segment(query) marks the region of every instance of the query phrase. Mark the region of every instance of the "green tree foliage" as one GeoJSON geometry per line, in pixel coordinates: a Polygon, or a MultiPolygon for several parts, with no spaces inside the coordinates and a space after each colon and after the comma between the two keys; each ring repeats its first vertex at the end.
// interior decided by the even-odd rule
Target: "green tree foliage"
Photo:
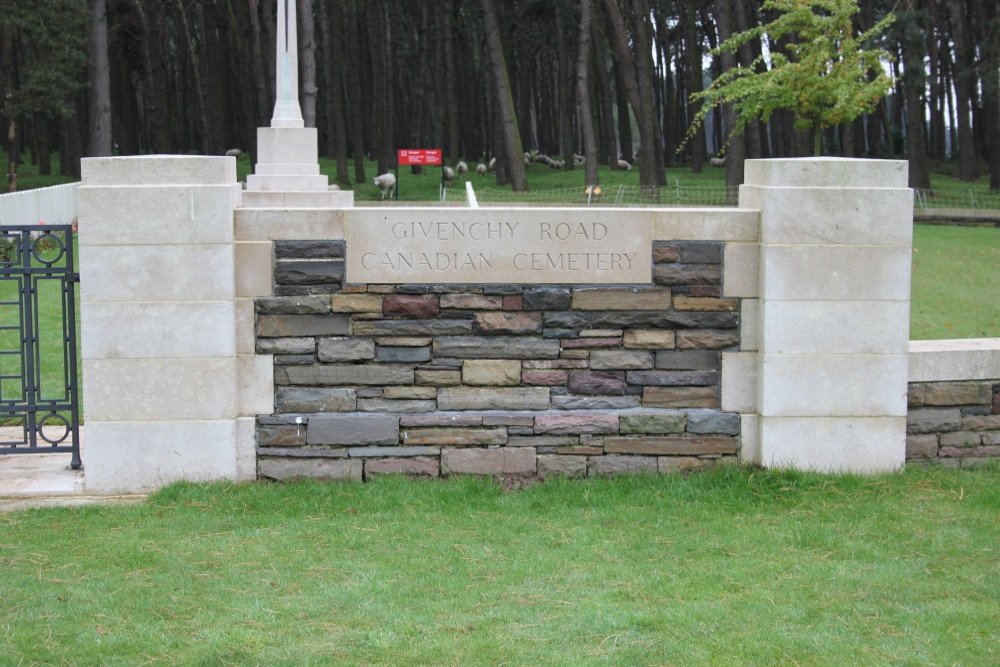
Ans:
{"type": "Polygon", "coordinates": [[[17,55],[15,62],[6,63],[6,84],[9,94],[7,110],[8,115],[40,113],[50,118],[67,117],[74,113],[73,96],[86,85],[85,72],[89,34],[89,23],[86,4],[77,0],[43,0],[36,2],[25,2],[21,0],[0,0],[0,30],[11,42],[17,55]]]}
{"type": "Polygon", "coordinates": [[[796,128],[815,130],[815,155],[821,152],[821,130],[851,121],[864,113],[870,113],[892,87],[893,81],[881,65],[891,57],[883,49],[864,48],[893,22],[893,15],[889,14],[867,31],[856,34],[851,17],[859,12],[857,0],[766,0],[761,9],[778,13],[776,19],[735,35],[721,44],[713,53],[736,52],[742,44],[765,39],[771,50],[757,58],[750,66],[733,68],[723,73],[705,90],[692,94],[692,100],[703,102],[688,131],[689,139],[704,122],[709,110],[722,104],[733,104],[737,117],[736,126],[730,129],[730,136],[740,133],[749,121],[759,118],[767,122],[774,110],[787,109],[794,113],[796,128]],[[767,57],[771,67],[765,67],[767,57]]]}

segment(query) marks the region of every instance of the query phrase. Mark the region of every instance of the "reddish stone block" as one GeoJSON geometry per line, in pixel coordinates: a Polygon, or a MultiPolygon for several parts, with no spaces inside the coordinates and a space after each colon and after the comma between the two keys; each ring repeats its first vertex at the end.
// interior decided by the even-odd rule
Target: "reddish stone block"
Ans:
{"type": "Polygon", "coordinates": [[[625,371],[570,371],[567,384],[572,393],[594,395],[624,395],[626,387],[625,371]]]}
{"type": "Polygon", "coordinates": [[[440,315],[440,301],[438,295],[404,295],[394,294],[383,297],[383,312],[385,316],[419,319],[427,319],[436,317],[440,315]]]}
{"type": "Polygon", "coordinates": [[[537,370],[533,371],[522,371],[522,384],[541,386],[566,386],[568,378],[568,372],[564,370],[537,370]]]}
{"type": "Polygon", "coordinates": [[[506,334],[523,334],[540,333],[542,329],[542,313],[514,312],[487,312],[485,313],[477,313],[473,321],[475,331],[481,333],[506,334]]]}
{"type": "Polygon", "coordinates": [[[523,297],[520,295],[503,296],[503,310],[508,311],[519,311],[523,310],[523,297]]]}

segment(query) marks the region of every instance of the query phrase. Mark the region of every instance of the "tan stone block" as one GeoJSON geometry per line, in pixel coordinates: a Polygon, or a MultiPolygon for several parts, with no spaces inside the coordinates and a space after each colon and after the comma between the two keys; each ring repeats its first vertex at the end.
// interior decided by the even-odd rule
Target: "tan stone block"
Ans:
{"type": "Polygon", "coordinates": [[[714,465],[715,459],[702,459],[695,457],[680,457],[670,456],[670,457],[658,457],[658,472],[661,474],[669,474],[682,473],[704,468],[714,465]]]}
{"type": "Polygon", "coordinates": [[[443,410],[545,410],[549,408],[550,389],[546,387],[513,387],[509,388],[489,387],[445,387],[438,392],[438,409],[443,410]]]}
{"type": "Polygon", "coordinates": [[[735,454],[739,448],[737,438],[719,437],[689,438],[685,437],[606,437],[604,443],[604,449],[607,453],[630,454],[643,454],[667,456],[676,455],[684,456],[722,454],[735,454]]]}
{"type": "Polygon", "coordinates": [[[673,302],[674,309],[680,311],[717,311],[736,312],[739,303],[737,299],[679,296],[675,296],[673,302]]]}
{"type": "Polygon", "coordinates": [[[983,383],[929,383],[924,386],[924,405],[931,406],[980,405],[990,405],[992,398],[991,386],[983,383]]]}
{"type": "Polygon", "coordinates": [[[281,481],[300,478],[309,478],[327,480],[332,479],[362,481],[363,465],[362,460],[335,459],[263,458],[258,463],[260,477],[274,479],[281,481]]]}
{"type": "Polygon", "coordinates": [[[626,330],[623,336],[623,344],[625,348],[648,349],[674,349],[676,332],[668,330],[626,330]]]}
{"type": "Polygon", "coordinates": [[[456,386],[462,383],[460,370],[418,370],[415,371],[415,381],[417,385],[421,385],[438,387],[451,386],[456,386]]]}
{"type": "Polygon", "coordinates": [[[538,455],[537,460],[537,472],[540,477],[566,476],[567,477],[585,477],[587,470],[587,457],[576,455],[538,455]]]}
{"type": "Polygon", "coordinates": [[[468,385],[485,386],[512,386],[520,384],[521,376],[521,364],[520,360],[473,359],[464,361],[462,369],[462,378],[464,383],[468,385]]]}
{"type": "Polygon", "coordinates": [[[339,293],[332,295],[331,300],[332,308],[333,312],[348,313],[373,312],[382,313],[383,296],[376,294],[365,293],[349,294],[339,293]]]}
{"type": "Polygon", "coordinates": [[[537,471],[536,450],[530,447],[523,448],[494,448],[490,449],[472,448],[465,449],[443,448],[441,456],[442,474],[533,474],[537,471]]]}
{"type": "Polygon", "coordinates": [[[579,336],[583,338],[602,338],[623,337],[624,329],[584,329],[580,331],[579,336]]]}
{"type": "Polygon", "coordinates": [[[578,310],[668,310],[671,306],[671,292],[667,290],[599,289],[584,289],[574,290],[572,296],[572,308],[578,310]]]}
{"type": "Polygon", "coordinates": [[[502,445],[507,443],[507,432],[505,428],[407,428],[402,431],[402,439],[403,445],[452,446],[477,446],[502,445]]]}
{"type": "Polygon", "coordinates": [[[435,477],[440,476],[440,462],[438,458],[432,457],[409,457],[401,458],[367,459],[364,463],[364,475],[366,479],[372,476],[387,474],[400,474],[430,476],[435,477]]]}
{"type": "Polygon", "coordinates": [[[412,386],[386,386],[383,391],[383,398],[388,399],[401,400],[420,400],[435,399],[437,394],[437,389],[434,387],[412,386]]]}
{"type": "Polygon", "coordinates": [[[719,408],[719,401],[714,387],[643,387],[642,407],[671,408],[719,408]]]}
{"type": "Polygon", "coordinates": [[[588,476],[653,473],[657,472],[657,458],[652,456],[615,456],[598,456],[590,457],[588,464],[588,476]]]}
{"type": "Polygon", "coordinates": [[[569,446],[557,447],[556,452],[560,455],[575,455],[598,456],[603,454],[603,446],[580,446],[569,446]]]}
{"type": "Polygon", "coordinates": [[[383,346],[402,347],[420,347],[432,345],[433,339],[429,337],[379,337],[374,340],[379,345],[383,346]]]}

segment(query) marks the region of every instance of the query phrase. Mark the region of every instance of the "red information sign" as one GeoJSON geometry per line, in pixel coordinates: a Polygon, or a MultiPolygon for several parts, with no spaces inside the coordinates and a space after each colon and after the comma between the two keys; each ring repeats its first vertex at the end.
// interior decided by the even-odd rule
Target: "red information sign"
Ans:
{"type": "Polygon", "coordinates": [[[398,165],[442,165],[442,149],[398,149],[398,165]]]}

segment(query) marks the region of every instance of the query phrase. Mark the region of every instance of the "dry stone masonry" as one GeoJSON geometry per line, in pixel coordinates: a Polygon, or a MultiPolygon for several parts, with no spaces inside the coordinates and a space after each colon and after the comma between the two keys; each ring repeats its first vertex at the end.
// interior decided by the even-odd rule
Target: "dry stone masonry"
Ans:
{"type": "Polygon", "coordinates": [[[721,242],[655,242],[652,249],[653,285],[361,285],[344,283],[346,244],[342,241],[279,241],[274,244],[274,294],[256,300],[257,352],[274,357],[276,414],[258,417],[258,474],[268,478],[310,477],[359,479],[386,473],[432,475],[463,473],[583,476],[648,471],[670,472],[707,465],[739,453],[740,415],[719,410],[721,351],[739,348],[739,299],[721,297],[723,246],[721,242]]]}
{"type": "Polygon", "coordinates": [[[908,394],[907,443],[906,455],[908,464],[922,464],[937,463],[953,467],[968,467],[986,464],[992,459],[1000,459],[1000,380],[983,380],[972,382],[910,382],[908,394]]]}

